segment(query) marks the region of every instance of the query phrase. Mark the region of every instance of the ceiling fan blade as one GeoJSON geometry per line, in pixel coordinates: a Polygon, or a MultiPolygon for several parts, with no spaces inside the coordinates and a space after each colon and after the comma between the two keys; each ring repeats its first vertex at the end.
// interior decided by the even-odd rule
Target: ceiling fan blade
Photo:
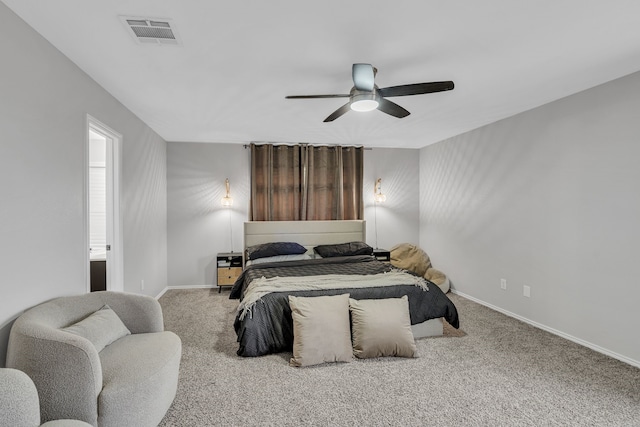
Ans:
{"type": "Polygon", "coordinates": [[[374,87],[374,67],[370,64],[357,63],[352,65],[352,76],[355,88],[362,91],[372,91],[374,87]]]}
{"type": "Polygon", "coordinates": [[[398,118],[402,118],[408,116],[410,112],[399,105],[391,101],[387,100],[383,98],[378,98],[379,104],[377,109],[383,112],[398,118]]]}
{"type": "Polygon", "coordinates": [[[324,120],[323,122],[329,122],[333,121],[343,115],[350,110],[350,102],[346,104],[345,104],[335,111],[324,120]]]}
{"type": "Polygon", "coordinates": [[[422,83],[403,85],[395,86],[378,89],[378,93],[385,97],[403,96],[423,94],[451,90],[455,87],[453,81],[443,81],[439,82],[422,83]]]}
{"type": "Polygon", "coordinates": [[[287,96],[284,98],[289,99],[304,99],[323,98],[342,98],[347,97],[347,98],[351,95],[347,94],[329,94],[325,95],[299,95],[287,96]]]}

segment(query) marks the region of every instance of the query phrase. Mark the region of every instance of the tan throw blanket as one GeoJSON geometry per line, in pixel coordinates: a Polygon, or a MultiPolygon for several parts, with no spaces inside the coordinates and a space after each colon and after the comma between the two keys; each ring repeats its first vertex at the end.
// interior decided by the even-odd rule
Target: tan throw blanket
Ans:
{"type": "Polygon", "coordinates": [[[238,307],[239,319],[243,320],[247,313],[251,313],[251,308],[265,295],[274,292],[352,288],[360,288],[401,285],[412,285],[420,287],[425,291],[429,290],[425,279],[399,270],[393,270],[388,272],[371,275],[340,275],[336,274],[294,277],[279,277],[267,278],[263,277],[253,280],[246,289],[244,297],[238,307]]]}

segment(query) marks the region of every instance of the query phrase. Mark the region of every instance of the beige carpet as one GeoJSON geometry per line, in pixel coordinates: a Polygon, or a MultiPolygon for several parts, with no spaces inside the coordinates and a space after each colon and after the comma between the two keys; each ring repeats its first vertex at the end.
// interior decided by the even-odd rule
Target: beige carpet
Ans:
{"type": "Polygon", "coordinates": [[[289,353],[242,359],[235,354],[237,345],[232,327],[237,301],[228,300],[228,292],[218,294],[216,289],[170,290],[160,300],[164,311],[166,328],[177,333],[183,339],[183,355],[177,397],[160,426],[251,426],[255,425],[288,426],[354,426],[640,426],[640,369],[628,365],[508,317],[458,296],[449,294],[460,312],[461,326],[467,335],[455,337],[424,338],[416,341],[419,357],[414,359],[382,358],[304,368],[288,367],[289,353]]]}

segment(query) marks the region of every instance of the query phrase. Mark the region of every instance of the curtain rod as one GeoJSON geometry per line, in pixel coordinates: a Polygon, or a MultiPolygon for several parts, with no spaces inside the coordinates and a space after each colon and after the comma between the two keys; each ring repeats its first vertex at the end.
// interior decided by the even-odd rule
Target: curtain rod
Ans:
{"type": "MultiPolygon", "coordinates": [[[[310,146],[308,145],[314,146],[318,146],[341,147],[345,147],[340,145],[334,144],[316,144],[318,145],[307,143],[291,143],[273,142],[253,141],[249,144],[243,144],[243,148],[245,149],[249,148],[251,144],[254,144],[264,145],[268,144],[275,145],[284,145],[293,146],[297,145],[310,146]]],[[[349,147],[361,148],[366,151],[372,151],[373,149],[372,147],[356,146],[346,146],[349,147]]]]}

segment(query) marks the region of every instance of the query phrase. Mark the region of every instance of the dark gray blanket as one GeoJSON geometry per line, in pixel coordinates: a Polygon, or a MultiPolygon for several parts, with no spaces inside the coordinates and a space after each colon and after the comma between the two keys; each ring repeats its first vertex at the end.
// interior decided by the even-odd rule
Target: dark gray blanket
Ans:
{"type": "MultiPolygon", "coordinates": [[[[459,327],[458,313],[455,306],[436,284],[428,282],[428,292],[415,285],[384,286],[380,287],[284,292],[275,292],[266,295],[253,306],[250,313],[241,320],[236,316],[234,326],[239,344],[238,356],[257,356],[285,351],[291,351],[293,342],[293,328],[291,312],[288,301],[288,295],[301,296],[336,295],[347,293],[354,299],[369,299],[398,298],[407,294],[409,301],[411,324],[421,323],[430,319],[443,317],[455,328],[459,327]]],[[[238,279],[231,291],[230,299],[242,299],[246,288],[253,279],[263,277],[269,278],[278,276],[283,277],[331,274],[375,274],[388,271],[393,267],[389,264],[381,262],[370,256],[341,257],[259,264],[247,267],[238,279]]]]}

